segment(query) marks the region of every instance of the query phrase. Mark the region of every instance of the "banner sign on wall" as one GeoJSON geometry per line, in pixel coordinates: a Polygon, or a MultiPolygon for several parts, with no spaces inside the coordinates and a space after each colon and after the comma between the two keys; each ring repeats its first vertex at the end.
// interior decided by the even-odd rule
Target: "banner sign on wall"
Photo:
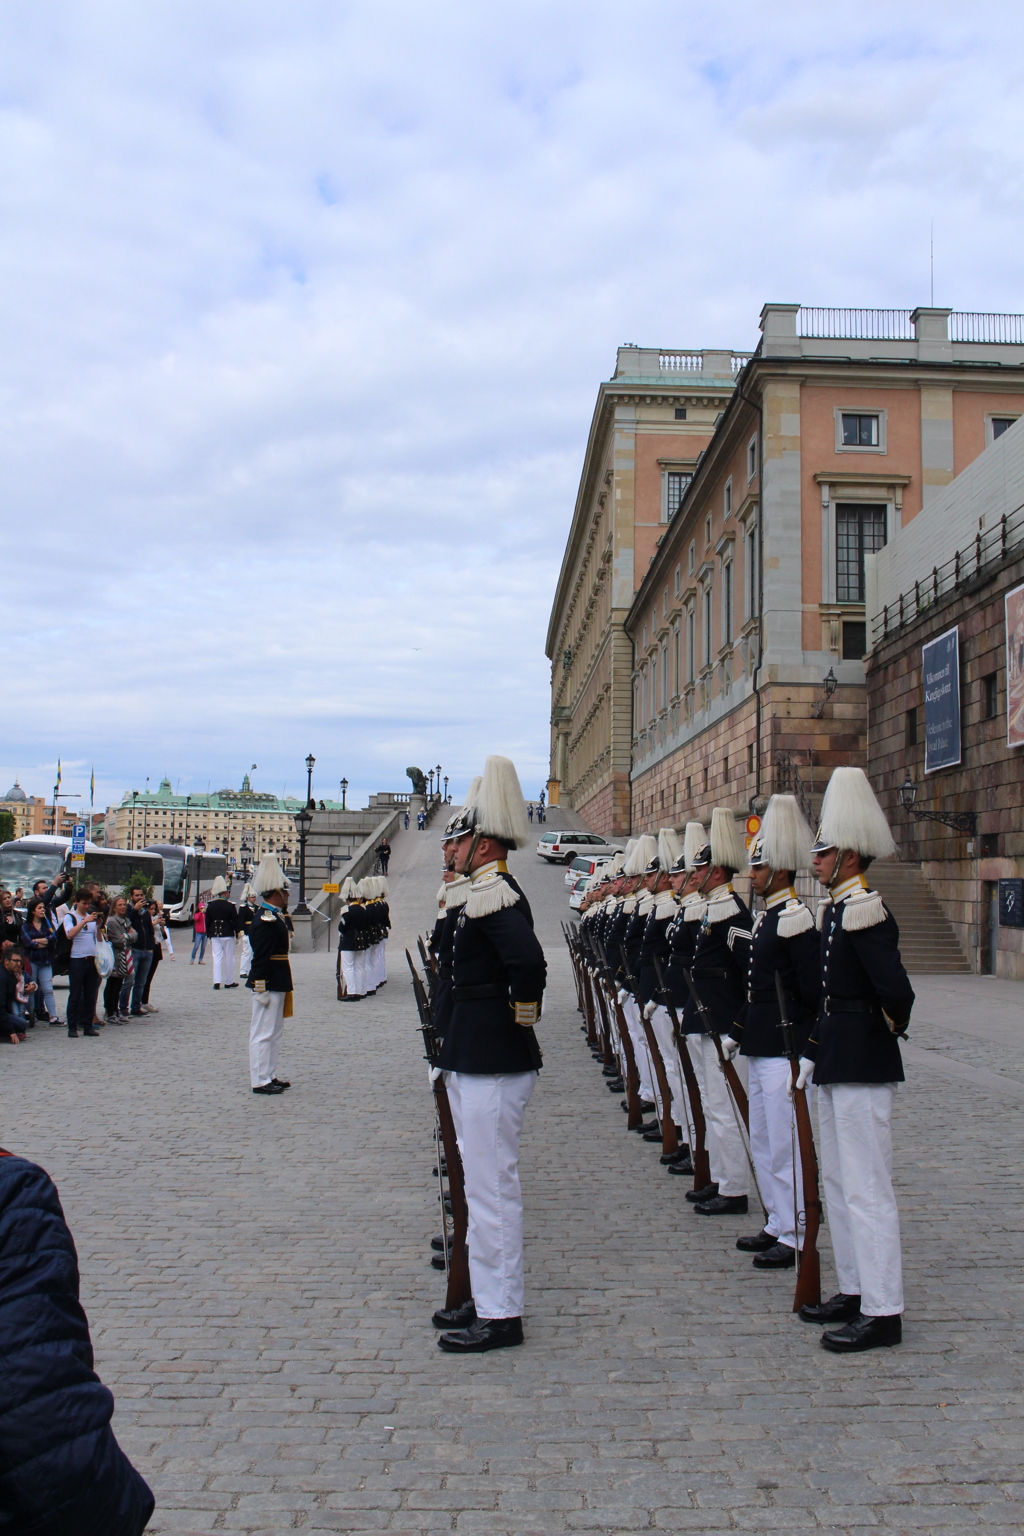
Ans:
{"type": "Polygon", "coordinates": [[[1011,748],[1024,746],[1024,584],[1005,595],[1006,652],[1007,666],[1007,741],[1011,748]]]}
{"type": "Polygon", "coordinates": [[[924,686],[925,773],[959,764],[961,760],[961,733],[958,628],[953,628],[922,647],[922,667],[924,686]]]}

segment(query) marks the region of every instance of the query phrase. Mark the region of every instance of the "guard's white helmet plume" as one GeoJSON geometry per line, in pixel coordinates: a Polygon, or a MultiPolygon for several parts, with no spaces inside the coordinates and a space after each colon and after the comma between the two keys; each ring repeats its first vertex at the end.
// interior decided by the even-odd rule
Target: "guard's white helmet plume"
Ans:
{"type": "Polygon", "coordinates": [[[263,857],[250,884],[254,894],[261,895],[275,891],[288,891],[289,882],[276,856],[269,854],[263,857]]]}
{"type": "Polygon", "coordinates": [[[897,851],[886,817],[862,768],[845,766],[834,769],[822,802],[820,826],[814,845],[816,849],[832,848],[852,850],[867,858],[885,858],[897,851]]]}

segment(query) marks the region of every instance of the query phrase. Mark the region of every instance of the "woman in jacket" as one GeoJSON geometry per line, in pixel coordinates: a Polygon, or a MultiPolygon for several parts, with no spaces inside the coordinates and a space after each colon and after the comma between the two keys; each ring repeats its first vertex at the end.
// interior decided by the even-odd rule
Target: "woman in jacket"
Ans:
{"type": "Polygon", "coordinates": [[[26,961],[31,968],[31,979],[36,983],[35,1008],[38,1017],[45,1016],[49,1024],[56,1025],[62,1023],[56,1013],[53,986],[52,953],[52,941],[55,928],[41,897],[31,897],[27,904],[26,920],[21,926],[21,944],[26,961]]]}
{"type": "Polygon", "coordinates": [[[193,918],[193,941],[190,964],[195,963],[197,947],[199,951],[199,965],[203,964],[206,944],[206,920],[205,916],[206,906],[205,902],[200,901],[193,918]]]}
{"type": "Polygon", "coordinates": [[[119,996],[126,980],[130,976],[131,950],[137,935],[129,920],[127,903],[123,897],[118,897],[114,901],[105,926],[106,937],[114,949],[115,959],[114,968],[104,985],[104,1015],[106,1023],[124,1024],[126,1017],[119,1009],[119,996]]]}

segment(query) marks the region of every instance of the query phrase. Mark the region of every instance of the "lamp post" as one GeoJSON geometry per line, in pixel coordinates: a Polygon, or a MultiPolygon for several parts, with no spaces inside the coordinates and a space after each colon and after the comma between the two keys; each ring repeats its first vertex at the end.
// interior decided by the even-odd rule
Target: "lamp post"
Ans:
{"type": "Polygon", "coordinates": [[[315,764],[315,757],[310,753],[305,760],[307,771],[307,799],[306,804],[309,809],[315,808],[315,803],[313,800],[311,786],[313,769],[315,764]]]}
{"type": "Polygon", "coordinates": [[[146,777],[146,788],[144,796],[144,810],[143,833],[143,848],[146,844],[148,817],[148,801],[150,777],[146,777]]]}
{"type": "Polygon", "coordinates": [[[436,768],[435,772],[436,776],[435,780],[436,788],[436,793],[440,799],[441,793],[441,781],[442,769],[440,763],[436,768]]]}
{"type": "Polygon", "coordinates": [[[342,809],[344,812],[346,809],[346,795],[349,782],[346,778],[342,778],[340,782],[342,809]]]}
{"type": "Polygon", "coordinates": [[[133,789],[132,796],[131,825],[130,836],[130,846],[134,851],[136,844],[136,809],[139,792],[133,789]]]}
{"type": "Polygon", "coordinates": [[[813,712],[813,718],[821,719],[826,705],[835,692],[838,686],[838,680],[831,665],[828,672],[822,682],[825,698],[816,706],[813,712]]]}
{"type": "Polygon", "coordinates": [[[307,806],[294,817],[299,836],[299,900],[294,910],[295,915],[309,915],[309,910],[305,898],[305,880],[306,846],[308,834],[313,818],[307,806]]]}
{"type": "Polygon", "coordinates": [[[448,790],[449,776],[445,775],[444,778],[444,802],[447,803],[448,797],[448,790]]]}
{"type": "Polygon", "coordinates": [[[918,821],[934,821],[970,837],[976,836],[977,828],[977,815],[973,812],[940,812],[919,810],[915,808],[917,789],[908,770],[906,779],[897,792],[901,807],[918,821]]]}
{"type": "Polygon", "coordinates": [[[429,797],[433,798],[434,774],[434,769],[430,768],[428,776],[428,789],[429,797]]]}

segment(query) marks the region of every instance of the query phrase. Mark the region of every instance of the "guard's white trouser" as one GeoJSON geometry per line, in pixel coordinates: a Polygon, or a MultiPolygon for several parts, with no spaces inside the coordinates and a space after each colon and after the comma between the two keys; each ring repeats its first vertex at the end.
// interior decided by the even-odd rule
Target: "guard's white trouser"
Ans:
{"type": "Polygon", "coordinates": [[[895,1084],[836,1084],[818,1086],[817,1095],[822,1180],[840,1292],[861,1296],[861,1313],[867,1317],[895,1315],[904,1311],[899,1216],[892,1184],[891,1117],[895,1084]]]}
{"type": "Polygon", "coordinates": [[[537,1071],[490,1075],[461,1073],[448,1073],[449,1096],[463,1159],[467,1205],[470,1274],[477,1316],[484,1319],[522,1317],[524,1310],[524,1268],[522,1199],[518,1167],[520,1138],[527,1106],[537,1082],[537,1071]]]}
{"type": "Polygon", "coordinates": [[[360,989],[358,985],[358,952],[350,950],[340,950],[341,971],[345,989],[347,993],[353,996],[360,996],[360,989]]]}
{"type": "Polygon", "coordinates": [[[210,940],[213,953],[213,984],[231,985],[235,980],[234,968],[235,948],[235,938],[231,937],[215,937],[210,940]]]}
{"type": "Polygon", "coordinates": [[[255,1087],[267,1084],[276,1076],[284,1024],[283,1014],[286,992],[254,992],[250,1030],[250,1064],[251,1086],[255,1087]]]}
{"type": "Polygon", "coordinates": [[[653,1014],[650,1021],[663,1060],[672,1100],[671,1110],[674,1125],[687,1130],[689,1122],[687,1098],[669,1014],[666,1008],[660,1005],[653,1014]]]}
{"type": "Polygon", "coordinates": [[[654,1101],[660,1114],[660,1097],[657,1093],[647,1040],[641,1025],[639,1008],[633,996],[628,994],[622,1006],[624,1016],[632,1043],[640,1084],[640,1095],[646,1101],[654,1101]]]}
{"type": "MultiPolygon", "coordinates": [[[[749,1194],[749,1167],[735,1107],[719,1062],[714,1040],[708,1035],[690,1036],[688,1042],[697,1041],[702,1061],[701,1093],[707,1132],[706,1140],[712,1180],[718,1183],[720,1195],[729,1197],[749,1194]]],[[[744,1058],[738,1057],[734,1063],[742,1083],[746,1075],[744,1058]]]]}
{"type": "Polygon", "coordinates": [[[240,976],[248,976],[249,971],[252,960],[252,951],[250,942],[247,935],[243,935],[240,960],[239,971],[240,976]]]}
{"type": "Polygon", "coordinates": [[[746,1058],[749,1079],[749,1134],[751,1151],[761,1195],[769,1214],[765,1229],[782,1243],[794,1248],[798,1245],[794,1201],[797,1184],[794,1162],[796,1147],[794,1136],[793,1108],[787,1092],[787,1085],[791,1077],[791,1065],[787,1057],[750,1056],[746,1058]]]}

